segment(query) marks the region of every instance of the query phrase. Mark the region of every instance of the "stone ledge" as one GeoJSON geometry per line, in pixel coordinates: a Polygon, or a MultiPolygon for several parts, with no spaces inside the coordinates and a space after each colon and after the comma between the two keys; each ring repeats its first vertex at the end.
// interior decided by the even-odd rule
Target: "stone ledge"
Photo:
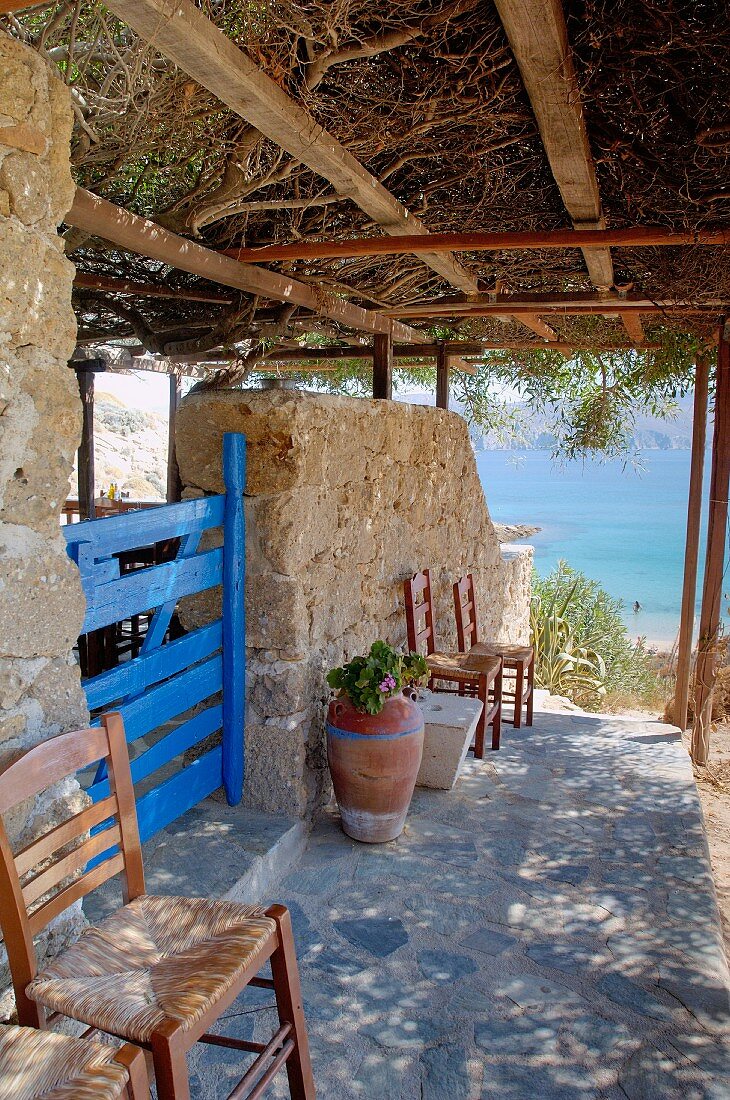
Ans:
{"type": "MultiPolygon", "coordinates": [[[[248,904],[256,903],[274,888],[274,884],[284,877],[299,860],[307,842],[307,827],[301,820],[249,810],[241,806],[231,808],[219,797],[215,795],[208,798],[143,844],[143,853],[147,892],[151,894],[221,898],[248,904]]],[[[119,881],[116,877],[91,894],[84,902],[84,913],[92,923],[97,923],[121,905],[119,881]]]]}

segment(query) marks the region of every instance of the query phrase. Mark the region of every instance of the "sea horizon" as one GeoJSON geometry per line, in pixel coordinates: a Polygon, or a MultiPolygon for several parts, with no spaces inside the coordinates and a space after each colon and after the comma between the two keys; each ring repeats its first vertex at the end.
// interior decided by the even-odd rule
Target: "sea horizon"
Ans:
{"type": "MultiPolygon", "coordinates": [[[[477,467],[493,522],[535,525],[542,529],[526,541],[535,547],[535,566],[539,576],[546,576],[561,559],[600,583],[612,597],[622,600],[624,622],[632,639],[645,638],[650,645],[668,649],[676,639],[679,627],[684,561],[689,478],[691,451],[683,449],[645,451],[631,458],[634,464],[619,460],[555,462],[550,451],[534,450],[517,451],[493,450],[476,452],[477,467]],[[635,601],[641,608],[633,611],[635,601]]],[[[708,450],[706,460],[699,575],[696,598],[695,631],[697,627],[701,594],[710,463],[708,450]]],[[[727,599],[723,596],[723,615],[727,623],[727,599]]]]}

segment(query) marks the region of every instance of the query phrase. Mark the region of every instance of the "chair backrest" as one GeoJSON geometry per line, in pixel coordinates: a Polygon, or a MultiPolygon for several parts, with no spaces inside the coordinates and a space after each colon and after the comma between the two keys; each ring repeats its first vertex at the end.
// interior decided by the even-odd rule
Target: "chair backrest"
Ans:
{"type": "Polygon", "coordinates": [[[146,892],[133,786],[122,715],[110,712],[102,717],[100,727],[65,733],[33,747],[0,773],[0,924],[5,939],[21,1025],[42,1026],[42,1010],[25,995],[25,988],[36,975],[38,966],[33,939],[49,922],[102,883],[122,872],[124,903],[146,892]],[[14,855],[11,849],[4,822],[5,815],[16,806],[77,771],[103,759],[108,767],[110,794],[43,834],[14,855]]]}
{"type": "Polygon", "coordinates": [[[458,648],[460,652],[467,652],[478,640],[477,615],[474,588],[473,575],[469,573],[461,577],[453,586],[454,601],[458,648]]]}
{"type": "Polygon", "coordinates": [[[425,656],[434,652],[435,648],[430,570],[426,569],[416,573],[404,582],[405,604],[408,646],[410,651],[419,653],[425,656]]]}

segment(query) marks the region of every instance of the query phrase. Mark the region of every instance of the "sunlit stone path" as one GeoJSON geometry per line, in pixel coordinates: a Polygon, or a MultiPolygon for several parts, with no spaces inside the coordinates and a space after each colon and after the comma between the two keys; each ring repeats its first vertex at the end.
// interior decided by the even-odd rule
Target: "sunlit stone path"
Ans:
{"type": "MultiPolygon", "coordinates": [[[[299,867],[274,891],[293,911],[318,1092],[322,1100],[497,1100],[627,1100],[728,1100],[730,1090],[727,1046],[728,978],[698,799],[689,762],[676,733],[662,724],[538,712],[533,730],[506,731],[502,751],[472,764],[454,792],[417,791],[403,837],[388,846],[366,847],[345,838],[333,813],[319,823],[299,867]]],[[[239,1069],[234,1053],[205,1047],[196,1057],[193,1096],[225,1097],[239,1069]]],[[[246,1036],[263,1034],[272,1021],[267,992],[253,990],[234,1008],[225,1028],[246,1036]]]]}

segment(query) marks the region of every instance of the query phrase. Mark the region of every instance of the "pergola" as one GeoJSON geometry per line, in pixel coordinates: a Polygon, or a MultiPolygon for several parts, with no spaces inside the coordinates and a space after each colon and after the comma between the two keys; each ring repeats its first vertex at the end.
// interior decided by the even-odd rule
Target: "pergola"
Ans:
{"type": "MultiPolygon", "coordinates": [[[[320,371],[342,360],[373,358],[373,396],[391,397],[393,361],[437,363],[437,405],[447,408],[450,370],[473,372],[489,350],[630,350],[651,357],[672,330],[695,333],[707,352],[697,357],[694,436],[677,694],[677,722],[686,725],[710,353],[717,347],[711,503],[698,661],[694,759],[704,763],[720,616],[730,462],[730,311],[727,88],[730,51],[723,4],[685,4],[659,10],[647,0],[445,1],[373,5],[361,0],[286,2],[260,9],[187,0],[112,0],[104,9],[93,0],[53,4],[0,0],[8,29],[58,66],[75,94],[74,160],[79,188],[67,220],[66,249],[77,266],[75,289],[80,345],[88,362],[98,345],[116,343],[151,356],[171,377],[171,413],[180,374],[230,362],[320,371]],[[571,321],[584,316],[601,319],[589,337],[577,338],[571,321]]],[[[39,140],[29,127],[1,129],[0,142],[28,150],[39,140]]],[[[93,372],[81,372],[88,411],[93,372]]]]}

